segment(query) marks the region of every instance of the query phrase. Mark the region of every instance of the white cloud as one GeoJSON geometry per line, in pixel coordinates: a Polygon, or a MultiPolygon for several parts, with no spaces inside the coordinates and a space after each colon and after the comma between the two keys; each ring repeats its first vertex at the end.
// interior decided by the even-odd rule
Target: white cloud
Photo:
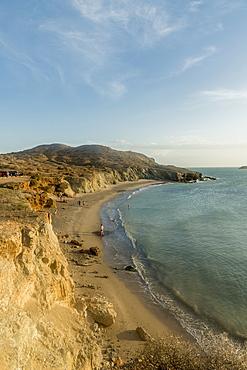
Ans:
{"type": "Polygon", "coordinates": [[[104,46],[105,44],[102,36],[98,41],[96,35],[91,35],[83,30],[77,30],[71,29],[69,25],[68,25],[67,29],[58,22],[47,22],[39,27],[40,31],[50,32],[53,36],[57,38],[57,46],[68,55],[73,55],[78,58],[79,57],[81,61],[86,61],[93,64],[98,66],[103,65],[105,61],[106,51],[104,46]]]}
{"type": "Polygon", "coordinates": [[[238,10],[242,8],[246,8],[246,1],[244,0],[215,0],[215,3],[218,8],[225,13],[230,13],[236,10],[238,10]]]}
{"type": "Polygon", "coordinates": [[[99,76],[97,75],[97,71],[91,70],[87,70],[89,71],[84,72],[83,79],[84,77],[85,82],[95,90],[101,95],[107,95],[115,99],[121,98],[127,91],[127,88],[125,82],[132,76],[124,75],[118,76],[116,75],[112,77],[106,76],[99,76]]]}
{"type": "MultiPolygon", "coordinates": [[[[127,85],[129,80],[139,75],[141,72],[131,65],[130,59],[124,57],[132,51],[151,49],[156,43],[182,28],[181,22],[172,20],[169,16],[165,6],[158,2],[153,3],[140,0],[121,0],[117,1],[113,0],[69,0],[76,14],[76,18],[63,20],[53,19],[40,25],[39,30],[50,34],[56,42],[56,50],[70,58],[72,65],[70,69],[77,77],[77,82],[86,83],[100,94],[118,98],[124,95],[128,90],[127,85]]],[[[65,80],[66,75],[59,66],[61,61],[58,60],[56,69],[65,80]]]]}
{"type": "Polygon", "coordinates": [[[216,31],[223,31],[224,29],[224,27],[222,23],[218,23],[216,26],[216,31]]]}
{"type": "Polygon", "coordinates": [[[214,149],[227,149],[234,148],[247,149],[247,142],[236,142],[232,143],[228,142],[223,142],[210,140],[206,140],[197,136],[188,135],[188,136],[173,138],[169,138],[166,142],[160,143],[150,142],[140,143],[136,142],[132,142],[125,140],[117,140],[109,144],[109,145],[125,150],[138,150],[142,149],[149,150],[149,149],[154,150],[158,150],[177,149],[181,148],[182,149],[214,149]]]}
{"type": "Polygon", "coordinates": [[[137,0],[134,2],[131,0],[118,0],[117,2],[114,0],[96,0],[93,2],[90,0],[72,0],[72,4],[82,17],[89,20],[93,24],[101,28],[104,32],[109,31],[108,35],[110,39],[113,39],[116,34],[123,33],[132,37],[132,42],[136,42],[140,47],[148,47],[160,39],[180,29],[181,25],[180,21],[173,21],[170,17],[164,6],[160,6],[157,2],[156,4],[145,2],[142,0],[137,0]]]}
{"type": "Polygon", "coordinates": [[[211,47],[206,48],[205,52],[201,55],[193,57],[186,58],[184,62],[184,64],[180,72],[181,73],[193,67],[204,60],[212,56],[218,49],[214,46],[209,46],[211,47]]]}
{"type": "MultiPolygon", "coordinates": [[[[173,66],[182,66],[179,70],[172,74],[170,65],[168,70],[149,70],[152,50],[158,58],[162,58],[166,61],[166,49],[165,41],[181,31],[191,30],[195,24],[189,21],[198,22],[210,18],[198,13],[198,20],[192,13],[208,3],[204,0],[197,0],[176,4],[172,2],[160,0],[66,0],[61,2],[61,10],[57,11],[56,5],[39,5],[40,9],[50,16],[41,19],[38,11],[33,12],[33,18],[30,22],[30,6],[27,6],[26,17],[23,23],[27,27],[23,38],[24,42],[22,46],[12,44],[12,51],[2,44],[2,53],[28,68],[34,75],[39,73],[38,68],[42,66],[44,75],[52,77],[57,76],[62,83],[79,89],[82,85],[87,84],[100,94],[121,97],[128,91],[128,82],[142,73],[148,76],[155,76],[148,81],[159,80],[163,73],[170,77],[177,75],[201,63],[217,51],[216,47],[212,46],[208,48],[200,55],[196,55],[185,59],[183,64],[181,55],[174,60],[173,66]],[[27,48],[28,44],[37,42],[37,47],[27,48]],[[34,38],[24,39],[29,32],[34,38]],[[158,57],[157,46],[161,49],[158,57]],[[144,63],[140,63],[142,54],[144,63]]],[[[218,9],[226,7],[226,0],[204,6],[207,12],[213,8],[218,9]]],[[[174,41],[174,51],[179,49],[178,38],[174,41]]],[[[202,25],[203,33],[209,25],[206,20],[202,25]]],[[[221,19],[217,18],[217,28],[222,29],[221,19]]]]}
{"type": "Polygon", "coordinates": [[[183,73],[189,69],[194,67],[198,65],[204,61],[206,59],[212,56],[218,51],[217,47],[213,46],[212,46],[205,48],[205,51],[200,55],[191,57],[187,57],[184,61],[182,67],[172,72],[163,78],[165,81],[165,79],[173,77],[179,75],[183,73]]]}
{"type": "Polygon", "coordinates": [[[140,152],[150,157],[155,158],[156,162],[164,165],[171,164],[176,166],[189,167],[231,166],[236,167],[243,165],[243,160],[246,156],[247,150],[247,142],[238,142],[232,143],[226,142],[208,141],[196,136],[189,135],[182,137],[168,139],[168,141],[163,143],[151,143],[153,142],[139,143],[130,142],[123,140],[119,140],[113,143],[110,143],[110,146],[120,150],[131,150],[136,152],[140,152]]]}
{"type": "Polygon", "coordinates": [[[25,67],[28,70],[34,75],[38,76],[41,75],[41,74],[34,61],[28,54],[26,54],[16,46],[11,45],[11,42],[6,40],[3,36],[0,35],[0,54],[5,58],[25,67]]]}
{"type": "Polygon", "coordinates": [[[203,98],[205,98],[212,101],[224,101],[239,100],[246,101],[247,99],[247,90],[237,90],[223,89],[220,89],[216,90],[210,90],[202,91],[197,95],[203,98]]]}
{"type": "Polygon", "coordinates": [[[129,142],[125,140],[118,140],[114,142],[110,143],[110,145],[123,150],[144,151],[148,152],[152,151],[154,153],[161,153],[165,150],[192,149],[201,149],[199,148],[210,149],[221,148],[229,145],[230,144],[216,142],[212,141],[208,141],[196,135],[186,135],[179,137],[172,137],[168,138],[165,142],[161,143],[151,142],[144,142],[140,143],[136,142],[129,142]]]}
{"type": "Polygon", "coordinates": [[[204,2],[205,1],[201,1],[197,0],[199,1],[191,1],[189,4],[189,11],[193,11],[194,12],[199,10],[199,6],[203,4],[204,2]]]}
{"type": "MultiPolygon", "coordinates": [[[[116,67],[120,62],[116,60],[117,58],[117,49],[113,50],[108,43],[107,35],[104,34],[97,31],[93,32],[87,32],[83,30],[78,30],[64,29],[61,24],[50,22],[39,27],[41,31],[51,32],[57,39],[57,48],[60,48],[62,52],[66,54],[66,58],[69,58],[72,64],[70,74],[74,75],[78,83],[85,83],[89,85],[101,95],[108,95],[114,97],[121,97],[127,90],[125,85],[125,81],[135,74],[134,69],[129,68],[128,72],[125,71],[126,67],[122,66],[121,71],[116,71],[116,67]]],[[[66,73],[62,71],[58,60],[56,68],[62,76],[64,82],[66,73]]]]}

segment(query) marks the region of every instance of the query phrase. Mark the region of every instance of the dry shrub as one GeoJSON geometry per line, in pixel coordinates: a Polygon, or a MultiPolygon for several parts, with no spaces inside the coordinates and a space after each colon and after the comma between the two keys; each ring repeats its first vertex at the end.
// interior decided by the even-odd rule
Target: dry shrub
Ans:
{"type": "Polygon", "coordinates": [[[22,210],[26,210],[30,209],[30,206],[26,198],[26,194],[21,192],[22,191],[14,191],[9,189],[1,188],[0,191],[0,208],[1,216],[4,212],[11,211],[22,210]]]}
{"type": "Polygon", "coordinates": [[[245,349],[239,345],[235,345],[225,334],[221,336],[215,337],[209,333],[203,340],[203,349],[199,345],[190,343],[182,340],[178,337],[172,336],[156,341],[149,342],[146,346],[141,354],[131,363],[121,366],[121,369],[136,370],[210,370],[247,370],[247,357],[245,349]]]}
{"type": "Polygon", "coordinates": [[[52,194],[55,192],[55,186],[50,184],[46,186],[43,186],[41,189],[46,192],[52,194]]]}
{"type": "Polygon", "coordinates": [[[31,178],[39,181],[43,180],[43,176],[39,174],[33,174],[32,173],[31,178]]]}
{"type": "Polygon", "coordinates": [[[39,182],[35,179],[31,179],[30,182],[30,186],[31,188],[36,187],[38,186],[39,182]]]}
{"type": "Polygon", "coordinates": [[[56,185],[56,192],[60,193],[64,193],[64,192],[68,187],[69,186],[67,182],[62,182],[56,185]]]}

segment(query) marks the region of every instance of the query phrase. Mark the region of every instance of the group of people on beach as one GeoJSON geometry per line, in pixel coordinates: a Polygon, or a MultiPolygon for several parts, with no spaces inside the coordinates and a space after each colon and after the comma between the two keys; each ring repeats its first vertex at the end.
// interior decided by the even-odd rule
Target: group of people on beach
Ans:
{"type": "Polygon", "coordinates": [[[82,201],[82,203],[79,199],[78,204],[79,206],[83,205],[84,206],[85,205],[85,201],[82,201]]]}

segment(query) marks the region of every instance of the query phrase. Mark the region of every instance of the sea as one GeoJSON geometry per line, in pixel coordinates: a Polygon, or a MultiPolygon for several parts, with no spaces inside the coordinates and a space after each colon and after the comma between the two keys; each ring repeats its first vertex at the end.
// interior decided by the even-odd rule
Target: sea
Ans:
{"type": "Polygon", "coordinates": [[[246,339],[247,335],[247,170],[236,168],[190,168],[201,173],[205,176],[217,179],[190,183],[168,183],[150,186],[121,193],[113,200],[104,204],[100,212],[101,219],[105,226],[106,234],[104,238],[104,252],[106,263],[114,269],[121,271],[128,265],[135,267],[136,272],[124,272],[128,286],[136,285],[138,291],[162,309],[170,312],[180,323],[198,342],[208,329],[217,333],[226,332],[235,338],[246,339]]]}

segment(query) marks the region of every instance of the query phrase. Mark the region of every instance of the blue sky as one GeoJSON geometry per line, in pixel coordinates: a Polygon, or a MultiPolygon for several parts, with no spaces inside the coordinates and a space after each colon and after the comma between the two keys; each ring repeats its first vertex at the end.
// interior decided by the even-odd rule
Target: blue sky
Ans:
{"type": "Polygon", "coordinates": [[[95,143],[109,146],[115,149],[138,151],[154,158],[160,163],[187,167],[214,166],[236,166],[247,165],[247,64],[247,2],[243,0],[110,0],[8,0],[0,3],[0,101],[1,153],[23,150],[40,144],[61,143],[73,146],[95,143]]]}

